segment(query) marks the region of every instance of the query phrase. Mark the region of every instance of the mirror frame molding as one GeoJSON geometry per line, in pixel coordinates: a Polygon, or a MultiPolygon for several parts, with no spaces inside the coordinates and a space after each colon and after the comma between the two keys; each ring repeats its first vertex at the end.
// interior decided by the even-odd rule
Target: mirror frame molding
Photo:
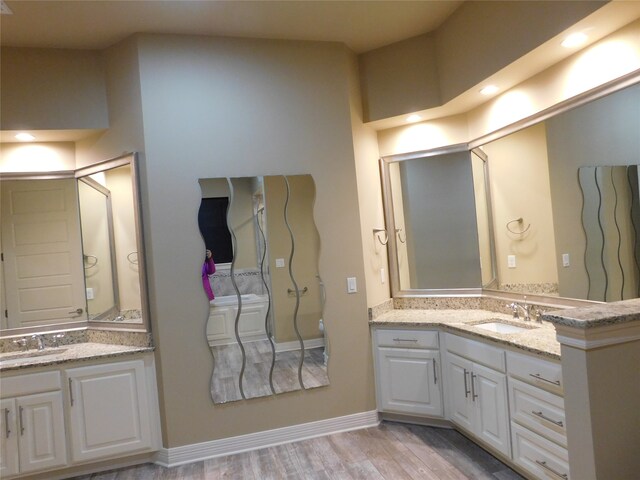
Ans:
{"type": "MultiPolygon", "coordinates": [[[[490,133],[473,139],[468,142],[448,145],[425,150],[382,156],[379,160],[384,216],[386,229],[395,228],[392,200],[389,163],[410,160],[466,151],[470,152],[486,144],[539,123],[547,119],[634,85],[640,82],[640,68],[625,75],[553,105],[534,114],[490,133]]],[[[487,296],[507,300],[518,301],[525,297],[534,303],[551,306],[584,306],[604,303],[598,301],[511,292],[482,287],[472,288],[430,289],[401,289],[397,256],[396,235],[388,235],[387,250],[391,291],[392,298],[415,297],[480,297],[487,296]]],[[[492,263],[495,263],[495,251],[492,251],[492,263]]]]}
{"type": "Polygon", "coordinates": [[[48,333],[56,331],[85,329],[89,328],[95,330],[122,330],[140,332],[151,332],[151,323],[149,319],[149,303],[144,244],[144,233],[142,219],[142,206],[139,183],[139,161],[137,152],[128,152],[117,157],[73,170],[68,170],[41,172],[0,172],[0,180],[39,180],[62,179],[75,179],[103,171],[127,165],[131,166],[132,191],[134,200],[134,216],[137,236],[136,243],[138,250],[138,271],[140,287],[142,318],[142,323],[120,322],[106,322],[86,320],[71,322],[65,322],[49,325],[7,329],[0,332],[0,338],[27,335],[35,333],[48,333]]]}

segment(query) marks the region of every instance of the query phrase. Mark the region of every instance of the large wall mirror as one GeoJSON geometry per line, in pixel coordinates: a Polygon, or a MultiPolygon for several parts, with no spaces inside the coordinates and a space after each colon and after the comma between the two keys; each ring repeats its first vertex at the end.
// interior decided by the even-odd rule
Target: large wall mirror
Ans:
{"type": "Polygon", "coordinates": [[[386,157],[381,160],[387,228],[390,233],[389,246],[393,294],[400,295],[492,291],[598,301],[612,301],[639,297],[640,231],[637,166],[640,162],[640,85],[636,76],[606,90],[593,93],[597,98],[572,108],[562,107],[558,113],[484,144],[459,145],[443,150],[386,157]]]}
{"type": "Polygon", "coordinates": [[[4,313],[0,333],[4,336],[82,327],[91,325],[140,330],[146,330],[146,281],[144,272],[136,158],[133,154],[72,172],[44,174],[2,174],[0,181],[2,201],[2,300],[4,313]]]}
{"type": "Polygon", "coordinates": [[[318,268],[320,245],[313,215],[315,185],[311,175],[278,176],[199,179],[203,199],[197,216],[204,243],[202,272],[203,288],[210,301],[210,311],[206,325],[206,338],[213,357],[211,395],[214,403],[224,403],[329,385],[327,370],[328,350],[323,319],[324,291],[318,268]]]}

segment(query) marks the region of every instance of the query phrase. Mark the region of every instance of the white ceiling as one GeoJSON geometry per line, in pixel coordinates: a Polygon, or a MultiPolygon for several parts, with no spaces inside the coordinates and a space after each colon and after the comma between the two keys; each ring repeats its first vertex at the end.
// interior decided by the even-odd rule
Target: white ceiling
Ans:
{"type": "Polygon", "coordinates": [[[357,0],[347,1],[323,0],[301,0],[289,1],[271,0],[253,1],[231,0],[199,0],[134,1],[122,0],[100,1],[45,1],[3,0],[14,13],[0,16],[0,42],[4,46],[83,49],[102,49],[114,44],[136,32],[190,34],[296,40],[333,41],[343,42],[357,54],[434,30],[463,2],[458,0],[420,1],[357,0]]]}

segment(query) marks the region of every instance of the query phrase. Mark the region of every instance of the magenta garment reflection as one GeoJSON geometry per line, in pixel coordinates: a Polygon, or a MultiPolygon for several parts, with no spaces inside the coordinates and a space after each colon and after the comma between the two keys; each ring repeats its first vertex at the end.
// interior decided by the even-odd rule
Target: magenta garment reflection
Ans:
{"type": "Polygon", "coordinates": [[[215,274],[216,268],[213,258],[207,258],[203,264],[202,269],[202,279],[203,287],[210,301],[215,298],[209,279],[209,275],[215,274]]]}

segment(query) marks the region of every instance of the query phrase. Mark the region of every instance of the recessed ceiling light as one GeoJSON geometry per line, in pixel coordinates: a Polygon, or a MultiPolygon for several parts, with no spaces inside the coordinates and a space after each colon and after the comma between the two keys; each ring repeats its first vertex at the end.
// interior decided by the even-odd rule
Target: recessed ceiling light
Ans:
{"type": "Polygon", "coordinates": [[[413,114],[408,117],[407,117],[406,121],[409,123],[414,123],[419,121],[423,118],[421,116],[416,114],[413,114]]]}
{"type": "Polygon", "coordinates": [[[487,85],[480,90],[480,93],[483,95],[490,95],[495,93],[499,90],[497,86],[493,85],[487,85]]]}
{"type": "Polygon", "coordinates": [[[579,46],[583,44],[587,41],[588,37],[585,33],[581,32],[576,32],[568,36],[562,41],[561,45],[566,48],[573,48],[579,46]]]}
{"type": "Polygon", "coordinates": [[[34,136],[30,134],[25,132],[22,132],[15,135],[15,138],[21,141],[31,141],[35,140],[35,137],[34,136]]]}

